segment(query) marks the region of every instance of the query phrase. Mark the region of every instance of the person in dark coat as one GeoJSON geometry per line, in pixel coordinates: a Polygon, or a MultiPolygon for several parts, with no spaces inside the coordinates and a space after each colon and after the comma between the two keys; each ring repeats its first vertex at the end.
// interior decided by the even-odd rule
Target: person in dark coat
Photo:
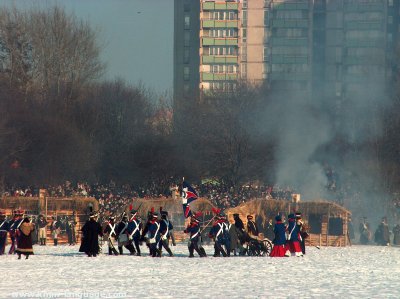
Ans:
{"type": "Polygon", "coordinates": [[[18,255],[18,259],[21,259],[21,254],[25,255],[27,260],[29,257],[29,255],[33,255],[32,237],[32,233],[35,229],[35,224],[31,223],[31,219],[29,217],[25,217],[19,227],[17,235],[18,235],[18,239],[16,252],[18,255]]]}
{"type": "Polygon", "coordinates": [[[282,221],[282,217],[278,214],[275,218],[274,232],[275,236],[273,240],[273,242],[274,246],[270,254],[271,257],[283,257],[285,256],[286,248],[285,249],[286,241],[286,233],[285,235],[286,230],[285,225],[282,221]]]}
{"type": "Polygon", "coordinates": [[[238,234],[238,238],[243,248],[243,244],[247,241],[247,235],[243,222],[240,218],[239,214],[235,214],[237,213],[233,214],[234,221],[234,225],[238,234]]]}
{"type": "Polygon", "coordinates": [[[9,229],[9,222],[7,221],[5,213],[4,214],[1,210],[0,213],[0,255],[3,255],[5,252],[5,247],[7,243],[7,236],[9,229]]]}
{"type": "Polygon", "coordinates": [[[390,244],[390,235],[388,226],[387,222],[386,217],[383,217],[382,220],[375,233],[375,242],[379,245],[385,246],[389,246],[390,244]]]}
{"type": "Polygon", "coordinates": [[[81,230],[82,232],[82,238],[81,245],[79,251],[86,253],[90,257],[96,257],[99,252],[99,241],[98,237],[103,235],[102,229],[101,225],[97,221],[97,213],[92,212],[89,217],[89,219],[84,225],[81,230]]]}

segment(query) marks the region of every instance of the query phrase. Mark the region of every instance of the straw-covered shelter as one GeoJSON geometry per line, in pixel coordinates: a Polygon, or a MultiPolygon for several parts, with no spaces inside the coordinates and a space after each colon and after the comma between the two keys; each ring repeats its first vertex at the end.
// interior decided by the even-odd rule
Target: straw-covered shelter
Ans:
{"type": "MultiPolygon", "coordinates": [[[[76,225],[76,231],[78,232],[88,218],[89,213],[92,211],[97,211],[99,208],[99,203],[95,198],[81,197],[48,197],[45,190],[41,189],[39,197],[12,197],[4,196],[0,198],[0,208],[11,220],[14,210],[20,210],[24,211],[24,214],[36,217],[41,214],[46,218],[49,223],[52,223],[52,216],[74,218],[76,225]]],[[[63,243],[66,242],[66,237],[63,233],[59,239],[59,243],[63,243]]],[[[47,229],[47,240],[51,241],[52,239],[50,235],[50,229],[47,229]]],[[[79,233],[75,234],[79,237],[79,233]]]]}
{"type": "Polygon", "coordinates": [[[303,221],[309,228],[310,237],[306,240],[306,244],[314,246],[346,246],[351,244],[348,237],[348,220],[351,212],[339,205],[335,203],[323,200],[296,202],[284,201],[269,199],[255,199],[248,202],[244,203],[237,207],[228,209],[226,213],[230,222],[233,222],[233,214],[237,213],[245,224],[247,221],[247,215],[253,215],[259,227],[262,231],[265,223],[270,219],[274,219],[277,214],[286,216],[291,213],[301,212],[303,221]]]}

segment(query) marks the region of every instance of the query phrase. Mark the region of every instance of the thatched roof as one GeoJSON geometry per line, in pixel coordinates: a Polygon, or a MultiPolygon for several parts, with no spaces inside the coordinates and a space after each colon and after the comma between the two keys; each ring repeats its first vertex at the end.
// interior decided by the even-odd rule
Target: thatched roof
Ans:
{"type": "Polygon", "coordinates": [[[247,214],[260,217],[264,221],[275,217],[279,213],[287,214],[296,212],[297,211],[301,211],[303,215],[318,214],[344,217],[352,213],[343,207],[335,203],[323,200],[307,201],[296,203],[288,201],[269,199],[256,199],[243,203],[237,207],[231,208],[226,210],[226,213],[231,221],[233,218],[233,214],[238,213],[241,219],[246,219],[247,214]]]}

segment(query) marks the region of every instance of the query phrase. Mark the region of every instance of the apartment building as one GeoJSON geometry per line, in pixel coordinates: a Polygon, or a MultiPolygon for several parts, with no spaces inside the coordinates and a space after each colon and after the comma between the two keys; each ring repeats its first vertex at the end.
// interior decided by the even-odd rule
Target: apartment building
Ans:
{"type": "Polygon", "coordinates": [[[175,98],[212,90],[225,91],[233,91],[239,79],[254,84],[268,83],[273,89],[304,94],[317,99],[322,96],[340,100],[363,91],[362,86],[369,82],[384,84],[391,75],[391,67],[399,37],[399,1],[393,0],[243,0],[239,1],[175,0],[174,81],[175,98]]]}

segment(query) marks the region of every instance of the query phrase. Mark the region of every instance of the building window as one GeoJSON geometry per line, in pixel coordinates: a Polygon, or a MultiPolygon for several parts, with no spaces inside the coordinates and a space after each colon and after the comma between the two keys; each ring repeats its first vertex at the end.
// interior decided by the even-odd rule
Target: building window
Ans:
{"type": "Polygon", "coordinates": [[[189,85],[190,84],[185,83],[183,86],[183,89],[184,93],[187,93],[185,94],[189,93],[190,88],[189,85]]]}
{"type": "Polygon", "coordinates": [[[269,10],[264,10],[264,26],[269,26],[269,20],[270,16],[269,14],[269,10]]]}
{"type": "Polygon", "coordinates": [[[190,44],[190,33],[189,31],[185,31],[184,34],[184,46],[189,46],[190,44]]]}
{"type": "Polygon", "coordinates": [[[268,47],[264,47],[263,50],[263,61],[268,61],[269,52],[268,47]]]}
{"type": "Polygon", "coordinates": [[[247,17],[248,13],[247,15],[247,10],[243,10],[242,13],[242,26],[245,26],[246,28],[247,24],[247,17]]]}
{"type": "Polygon", "coordinates": [[[190,10],[190,4],[189,3],[185,3],[184,6],[184,12],[189,12],[190,10]]]}
{"type": "Polygon", "coordinates": [[[183,70],[184,72],[184,80],[187,81],[189,80],[190,76],[190,70],[188,66],[184,66],[183,70]]]}
{"type": "Polygon", "coordinates": [[[388,16],[388,24],[393,24],[393,16],[388,16]]]}
{"type": "Polygon", "coordinates": [[[248,0],[243,0],[242,3],[242,8],[247,8],[248,2],[247,4],[248,0]]]}
{"type": "Polygon", "coordinates": [[[242,41],[245,42],[247,41],[247,29],[243,28],[242,29],[242,41]]]}
{"type": "Polygon", "coordinates": [[[393,6],[393,0],[389,0],[388,2],[388,6],[393,6]]]}
{"type": "Polygon", "coordinates": [[[190,52],[188,47],[185,47],[184,50],[184,58],[183,60],[185,61],[182,61],[186,64],[189,63],[190,52]]]}
{"type": "Polygon", "coordinates": [[[189,15],[185,15],[184,20],[184,29],[190,29],[190,17],[189,15]]]}

